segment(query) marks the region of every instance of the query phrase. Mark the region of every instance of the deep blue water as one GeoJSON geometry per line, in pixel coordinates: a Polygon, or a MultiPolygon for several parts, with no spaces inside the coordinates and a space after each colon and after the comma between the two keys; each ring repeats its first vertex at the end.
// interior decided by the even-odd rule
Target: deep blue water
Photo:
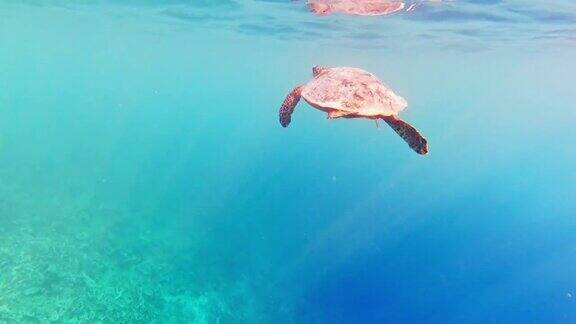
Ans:
{"type": "Polygon", "coordinates": [[[313,16],[302,1],[0,1],[0,323],[91,322],[237,323],[576,323],[576,150],[572,147],[576,134],[576,8],[572,1],[458,1],[420,6],[417,10],[384,17],[313,16]],[[290,89],[311,79],[312,65],[360,67],[375,73],[410,104],[400,116],[416,126],[429,139],[430,155],[417,156],[389,127],[366,120],[331,120],[302,101],[296,108],[290,128],[281,128],[277,110],[290,89]]]}

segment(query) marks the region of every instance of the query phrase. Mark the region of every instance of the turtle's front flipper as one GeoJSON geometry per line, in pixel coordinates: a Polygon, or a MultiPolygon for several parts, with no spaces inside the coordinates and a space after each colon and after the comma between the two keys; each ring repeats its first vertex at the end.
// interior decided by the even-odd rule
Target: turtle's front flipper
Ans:
{"type": "Polygon", "coordinates": [[[279,117],[280,123],[283,127],[287,127],[291,121],[291,115],[293,112],[296,105],[299,101],[301,97],[301,93],[304,86],[298,86],[291,91],[285,99],[280,109],[279,113],[279,117]]]}
{"type": "Polygon", "coordinates": [[[395,132],[403,138],[408,144],[411,148],[419,154],[428,154],[428,149],[427,140],[413,127],[407,123],[399,119],[394,116],[386,116],[381,118],[389,125],[393,128],[395,132]]]}

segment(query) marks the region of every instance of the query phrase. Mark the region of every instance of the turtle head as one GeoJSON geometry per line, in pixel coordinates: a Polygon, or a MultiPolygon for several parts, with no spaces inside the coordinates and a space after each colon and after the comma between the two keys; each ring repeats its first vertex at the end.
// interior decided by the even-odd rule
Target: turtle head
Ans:
{"type": "Polygon", "coordinates": [[[314,77],[318,77],[321,74],[328,70],[329,68],[325,66],[324,66],[317,65],[312,68],[313,75],[314,77]]]}
{"type": "Polygon", "coordinates": [[[311,1],[309,4],[310,11],[317,15],[326,15],[330,13],[330,5],[326,3],[311,1]]]}

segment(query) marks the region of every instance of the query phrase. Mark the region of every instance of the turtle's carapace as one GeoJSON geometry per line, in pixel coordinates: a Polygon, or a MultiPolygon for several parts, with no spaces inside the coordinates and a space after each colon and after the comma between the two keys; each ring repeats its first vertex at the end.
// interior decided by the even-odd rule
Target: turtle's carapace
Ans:
{"type": "Polygon", "coordinates": [[[399,112],[406,108],[407,104],[405,99],[396,94],[375,76],[368,72],[358,68],[346,67],[332,67],[314,66],[313,71],[313,79],[306,84],[295,87],[288,95],[282,104],[279,113],[280,124],[285,128],[290,124],[292,114],[301,97],[313,107],[327,113],[328,119],[343,118],[353,118],[382,119],[415,151],[420,154],[428,154],[427,140],[412,126],[398,118],[399,112]]]}

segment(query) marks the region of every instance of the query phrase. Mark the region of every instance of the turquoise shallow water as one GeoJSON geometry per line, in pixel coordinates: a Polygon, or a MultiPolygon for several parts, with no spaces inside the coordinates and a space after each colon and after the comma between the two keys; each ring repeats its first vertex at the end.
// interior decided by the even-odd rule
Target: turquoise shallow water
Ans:
{"type": "Polygon", "coordinates": [[[189,1],[1,1],[0,6],[0,323],[91,322],[144,323],[486,323],[567,323],[576,322],[576,251],[572,244],[576,227],[576,154],[573,148],[576,92],[576,9],[571,1],[460,1],[422,6],[413,12],[384,17],[312,16],[301,1],[189,1]],[[325,115],[300,102],[289,129],[279,126],[277,110],[288,91],[309,79],[314,64],[363,67],[379,76],[410,103],[401,116],[418,127],[428,138],[431,153],[425,157],[414,154],[391,129],[365,120],[325,120],[325,115]]]}

